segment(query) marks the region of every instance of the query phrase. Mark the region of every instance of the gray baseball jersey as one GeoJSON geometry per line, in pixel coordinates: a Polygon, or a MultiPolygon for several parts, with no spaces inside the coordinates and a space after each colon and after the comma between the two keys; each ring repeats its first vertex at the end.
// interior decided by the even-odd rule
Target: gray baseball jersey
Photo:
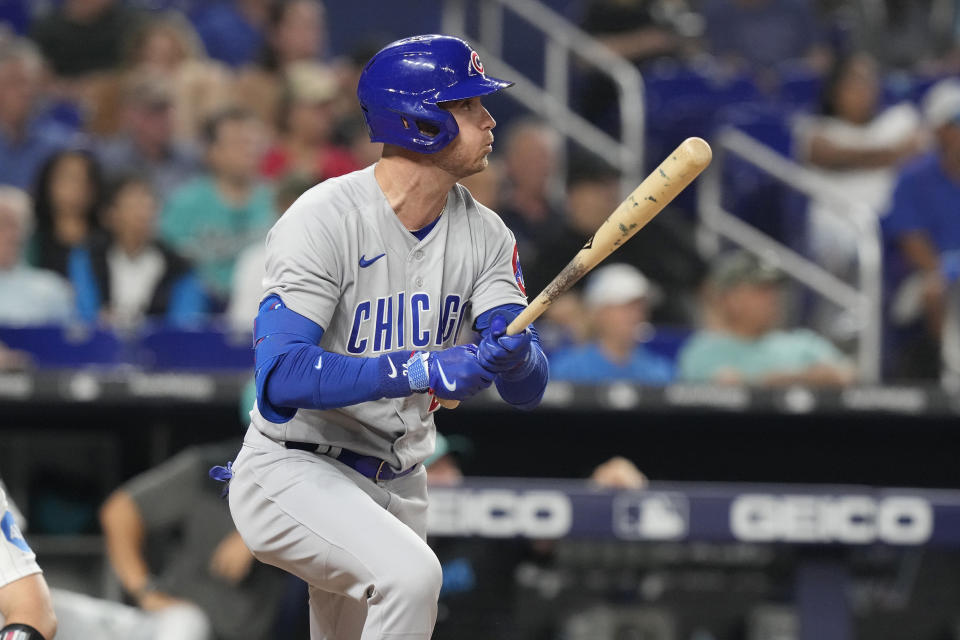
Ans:
{"type": "Polygon", "coordinates": [[[40,573],[41,569],[36,562],[35,555],[26,542],[18,526],[12,506],[8,504],[2,484],[0,484],[0,530],[3,534],[0,538],[0,587],[32,574],[40,573]]]}
{"type": "MultiPolygon", "coordinates": [[[[278,294],[288,308],[319,324],[325,330],[319,345],[326,351],[365,358],[397,350],[439,350],[455,345],[478,315],[502,304],[526,304],[513,235],[496,214],[473,199],[467,189],[457,184],[449,193],[443,213],[430,233],[420,241],[400,223],[375,179],[372,167],[321,183],[301,196],[268,233],[264,296],[278,294]]],[[[378,400],[333,410],[299,410],[290,421],[279,424],[268,421],[255,407],[251,414],[254,427],[275,440],[316,442],[383,458],[396,468],[407,468],[429,456],[434,450],[433,412],[437,406],[431,395],[416,394],[406,398],[378,400]]]]}

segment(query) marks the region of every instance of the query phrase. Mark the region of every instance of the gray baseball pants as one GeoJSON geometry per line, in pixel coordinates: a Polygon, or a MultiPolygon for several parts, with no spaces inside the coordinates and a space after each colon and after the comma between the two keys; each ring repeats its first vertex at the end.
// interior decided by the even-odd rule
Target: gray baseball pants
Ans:
{"type": "Polygon", "coordinates": [[[236,461],[229,489],[229,503],[234,522],[248,547],[260,561],[276,566],[304,580],[309,585],[311,640],[429,640],[436,620],[438,597],[442,580],[439,560],[426,543],[426,474],[422,466],[404,477],[378,484],[331,457],[287,448],[250,427],[236,461]]]}

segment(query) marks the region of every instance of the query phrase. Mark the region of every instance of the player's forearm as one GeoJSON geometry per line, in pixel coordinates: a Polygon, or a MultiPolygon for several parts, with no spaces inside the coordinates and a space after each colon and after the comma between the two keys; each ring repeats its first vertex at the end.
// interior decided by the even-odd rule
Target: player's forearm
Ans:
{"type": "Polygon", "coordinates": [[[816,136],[811,143],[810,152],[810,161],[814,164],[829,169],[837,170],[852,169],[866,169],[890,166],[898,161],[905,153],[903,146],[894,146],[875,148],[849,148],[836,145],[823,136],[816,136]]]}
{"type": "Polygon", "coordinates": [[[139,594],[148,584],[150,573],[143,551],[143,544],[145,533],[144,523],[137,507],[130,495],[121,490],[113,493],[104,504],[100,512],[100,519],[105,538],[107,555],[115,574],[125,589],[132,594],[139,594]]]}
{"type": "Polygon", "coordinates": [[[283,408],[329,409],[352,405],[387,397],[403,397],[411,393],[406,377],[401,373],[407,358],[400,354],[391,354],[370,358],[354,357],[328,352],[319,347],[305,344],[291,345],[287,352],[279,357],[265,377],[261,399],[266,399],[272,406],[283,408]]]}
{"type": "Polygon", "coordinates": [[[912,231],[903,235],[898,243],[908,263],[913,267],[920,270],[933,272],[940,270],[940,256],[926,232],[912,231]]]}
{"type": "Polygon", "coordinates": [[[3,621],[0,625],[10,625],[21,624],[28,625],[43,635],[47,639],[52,639],[56,631],[57,622],[54,614],[50,594],[42,574],[37,573],[19,579],[0,587],[0,617],[3,621]]]}

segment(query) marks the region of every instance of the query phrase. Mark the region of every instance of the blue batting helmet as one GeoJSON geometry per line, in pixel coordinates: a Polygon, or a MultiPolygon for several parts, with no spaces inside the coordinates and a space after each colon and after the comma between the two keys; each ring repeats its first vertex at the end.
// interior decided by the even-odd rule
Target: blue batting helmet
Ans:
{"type": "Polygon", "coordinates": [[[514,83],[486,76],[478,55],[466,42],[458,38],[444,35],[424,35],[399,40],[388,45],[373,56],[362,71],[358,86],[358,97],[372,142],[384,142],[422,153],[435,153],[454,140],[459,131],[455,118],[450,112],[438,107],[437,103],[487,95],[510,86],[514,83]]]}

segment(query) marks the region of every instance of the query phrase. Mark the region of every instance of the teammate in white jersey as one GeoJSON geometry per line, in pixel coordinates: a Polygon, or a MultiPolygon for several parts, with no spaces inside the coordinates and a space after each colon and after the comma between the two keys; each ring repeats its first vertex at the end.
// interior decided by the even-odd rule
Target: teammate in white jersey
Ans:
{"type": "Polygon", "coordinates": [[[33,553],[19,529],[14,513],[8,504],[3,487],[0,483],[0,570],[0,626],[0,640],[51,640],[56,632],[56,621],[49,591],[33,553]]]}
{"type": "Polygon", "coordinates": [[[505,336],[506,324],[527,304],[514,238],[495,213],[475,201],[458,180],[483,170],[492,149],[494,121],[480,99],[512,84],[486,76],[478,55],[462,39],[445,36],[419,36],[391,43],[372,58],[360,77],[358,95],[372,141],[385,143],[381,161],[367,169],[327,181],[307,191],[278,222],[268,235],[264,294],[255,326],[257,401],[244,445],[233,467],[229,503],[238,530],[257,558],[303,578],[310,586],[311,639],[429,638],[434,627],[441,576],[440,564],[425,542],[427,497],[423,461],[434,451],[437,398],[464,399],[493,384],[508,403],[528,409],[540,403],[549,369],[533,327],[516,336],[505,336]]]}

